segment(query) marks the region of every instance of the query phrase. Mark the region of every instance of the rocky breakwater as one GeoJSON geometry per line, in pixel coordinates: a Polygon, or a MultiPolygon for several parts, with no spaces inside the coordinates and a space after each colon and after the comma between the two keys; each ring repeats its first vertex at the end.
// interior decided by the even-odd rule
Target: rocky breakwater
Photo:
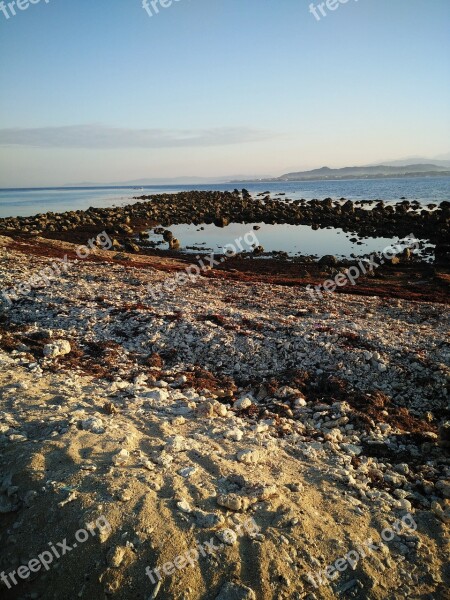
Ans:
{"type": "Polygon", "coordinates": [[[245,190],[232,192],[196,191],[138,197],[136,203],[116,208],[90,208],[85,211],[72,211],[60,214],[52,213],[41,214],[31,217],[15,217],[0,219],[0,233],[8,235],[40,235],[56,237],[78,230],[86,229],[99,231],[105,229],[109,234],[120,238],[115,248],[124,247],[133,252],[133,234],[152,224],[159,224],[166,227],[172,224],[215,224],[221,227],[226,226],[229,222],[306,225],[316,228],[335,227],[357,233],[362,236],[383,237],[406,236],[412,233],[419,239],[426,239],[436,245],[436,259],[442,263],[448,263],[450,231],[450,202],[444,201],[432,210],[406,200],[390,206],[380,202],[368,210],[359,203],[344,200],[334,201],[330,198],[323,200],[304,200],[274,199],[269,196],[254,198],[245,190]]]}

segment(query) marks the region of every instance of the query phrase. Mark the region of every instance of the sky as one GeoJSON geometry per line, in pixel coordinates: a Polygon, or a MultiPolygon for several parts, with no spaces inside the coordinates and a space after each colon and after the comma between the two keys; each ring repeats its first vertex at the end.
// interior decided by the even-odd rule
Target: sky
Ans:
{"type": "Polygon", "coordinates": [[[328,0],[334,11],[323,5],[325,17],[311,0],[159,0],[158,14],[149,1],[149,16],[139,0],[37,0],[22,10],[0,3],[0,187],[52,186],[86,182],[110,183],[143,178],[277,176],[290,171],[326,166],[335,167],[370,164],[413,156],[450,159],[450,0],[365,0],[328,0]]]}

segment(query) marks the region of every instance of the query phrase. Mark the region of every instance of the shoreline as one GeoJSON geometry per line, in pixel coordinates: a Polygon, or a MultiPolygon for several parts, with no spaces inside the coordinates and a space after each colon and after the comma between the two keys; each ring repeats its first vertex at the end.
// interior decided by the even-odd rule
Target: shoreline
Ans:
{"type": "MultiPolygon", "coordinates": [[[[400,256],[359,278],[357,284],[336,289],[337,293],[410,299],[420,301],[434,301],[447,304],[450,296],[450,225],[450,203],[444,201],[433,211],[425,211],[417,204],[401,201],[393,207],[378,203],[369,211],[361,207],[361,203],[322,201],[303,201],[273,200],[268,196],[253,198],[244,190],[240,193],[194,192],[136,198],[137,203],[117,208],[72,211],[60,214],[52,213],[31,217],[0,219],[0,235],[5,235],[14,240],[13,245],[27,244],[29,252],[44,256],[47,252],[58,253],[57,242],[83,244],[104,229],[114,242],[113,252],[105,259],[115,262],[122,262],[122,254],[131,252],[133,264],[144,269],[148,267],[164,270],[181,270],[196,261],[192,255],[175,250],[164,250],[148,247],[144,232],[156,226],[188,222],[196,224],[215,223],[219,231],[224,231],[229,222],[254,222],[303,224],[313,228],[339,227],[348,232],[359,232],[360,236],[402,237],[413,233],[415,237],[428,239],[436,245],[434,263],[428,263],[413,256],[400,256]]],[[[256,259],[247,248],[245,253],[227,259],[225,263],[203,274],[210,278],[303,287],[319,285],[356,264],[358,259],[336,259],[326,264],[301,256],[285,259],[274,253],[256,259]]]]}

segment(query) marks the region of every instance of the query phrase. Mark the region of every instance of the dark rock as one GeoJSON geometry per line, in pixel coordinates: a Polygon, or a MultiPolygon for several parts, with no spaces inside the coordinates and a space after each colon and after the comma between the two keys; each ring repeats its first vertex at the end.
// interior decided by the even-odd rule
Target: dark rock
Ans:
{"type": "Polygon", "coordinates": [[[335,266],[339,263],[338,262],[337,258],[333,255],[325,255],[318,261],[318,265],[321,266],[335,266]]]}
{"type": "Polygon", "coordinates": [[[173,239],[169,240],[169,248],[172,250],[177,250],[179,249],[181,245],[179,240],[176,238],[171,238],[173,239]]]}
{"type": "Polygon", "coordinates": [[[230,221],[228,217],[217,217],[214,221],[214,225],[217,227],[223,228],[227,226],[228,226],[230,221]]]}

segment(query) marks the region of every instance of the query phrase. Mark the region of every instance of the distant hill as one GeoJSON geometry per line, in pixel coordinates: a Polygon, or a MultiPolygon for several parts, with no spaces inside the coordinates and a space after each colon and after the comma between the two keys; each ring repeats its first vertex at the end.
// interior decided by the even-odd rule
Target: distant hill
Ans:
{"type": "Polygon", "coordinates": [[[302,181],[313,180],[371,178],[438,176],[450,176],[450,168],[444,165],[428,164],[411,164],[402,166],[394,166],[382,165],[358,167],[347,167],[336,169],[325,167],[308,171],[288,173],[272,180],[276,181],[302,181]]]}

